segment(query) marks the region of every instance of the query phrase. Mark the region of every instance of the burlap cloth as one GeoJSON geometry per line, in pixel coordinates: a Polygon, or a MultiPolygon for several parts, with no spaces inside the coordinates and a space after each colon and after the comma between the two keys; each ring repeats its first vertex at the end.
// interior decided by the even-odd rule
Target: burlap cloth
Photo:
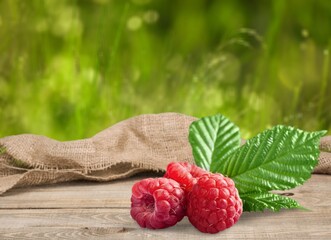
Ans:
{"type": "MultiPolygon", "coordinates": [[[[138,116],[121,122],[97,134],[89,139],[61,142],[42,136],[27,134],[6,137],[0,139],[0,195],[11,188],[42,184],[56,183],[81,179],[97,181],[108,181],[128,177],[136,173],[148,170],[163,171],[170,161],[184,161],[193,162],[192,152],[188,140],[188,133],[189,125],[197,118],[175,113],[164,113],[162,114],[150,114],[138,116]]],[[[315,173],[331,173],[331,136],[322,139],[321,144],[322,151],[319,164],[315,169],[315,173]]]]}

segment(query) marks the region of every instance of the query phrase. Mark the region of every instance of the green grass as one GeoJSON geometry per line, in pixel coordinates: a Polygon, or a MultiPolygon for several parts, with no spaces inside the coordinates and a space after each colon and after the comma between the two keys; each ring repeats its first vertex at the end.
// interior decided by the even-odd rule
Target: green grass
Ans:
{"type": "Polygon", "coordinates": [[[179,112],[200,117],[221,112],[240,126],[245,137],[249,137],[275,124],[286,124],[309,130],[331,129],[331,85],[329,53],[331,49],[331,27],[329,23],[331,16],[331,6],[328,1],[319,0],[297,1],[256,1],[249,2],[237,0],[213,1],[179,1],[172,4],[165,0],[143,0],[121,1],[93,0],[57,0],[41,1],[0,0],[0,137],[28,132],[65,140],[87,137],[121,120],[144,113],[179,112]]]}

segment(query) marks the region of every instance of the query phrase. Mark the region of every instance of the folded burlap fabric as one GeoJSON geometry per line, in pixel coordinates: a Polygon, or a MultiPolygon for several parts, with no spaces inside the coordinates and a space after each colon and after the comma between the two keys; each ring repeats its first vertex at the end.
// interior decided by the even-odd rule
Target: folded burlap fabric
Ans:
{"type": "Polygon", "coordinates": [[[314,172],[315,173],[327,174],[331,174],[331,136],[324,136],[326,137],[322,137],[320,143],[320,148],[321,152],[319,158],[319,162],[317,166],[315,167],[314,172]]]}
{"type": "MultiPolygon", "coordinates": [[[[83,179],[97,181],[108,181],[127,177],[139,172],[150,170],[160,171],[164,170],[170,161],[184,161],[193,162],[192,152],[188,140],[188,133],[189,125],[197,118],[175,113],[164,113],[162,114],[150,114],[138,116],[121,122],[97,134],[89,139],[61,142],[42,136],[27,134],[6,137],[0,139],[0,195],[13,187],[18,187],[62,182],[83,179]]],[[[331,173],[331,137],[326,137],[321,140],[321,147],[324,151],[320,157],[320,164],[315,168],[315,173],[331,173]]]]}

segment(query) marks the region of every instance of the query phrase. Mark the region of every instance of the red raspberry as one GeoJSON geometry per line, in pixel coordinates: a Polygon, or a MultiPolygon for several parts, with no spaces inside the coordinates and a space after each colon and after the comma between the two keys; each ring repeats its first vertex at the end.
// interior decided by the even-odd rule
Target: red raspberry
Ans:
{"type": "Polygon", "coordinates": [[[168,164],[166,172],[164,176],[164,177],[173,179],[179,183],[180,183],[181,187],[187,192],[191,191],[192,187],[196,183],[198,178],[205,174],[206,174],[210,173],[193,164],[191,164],[187,162],[173,162],[168,164]]]}
{"type": "Polygon", "coordinates": [[[232,180],[220,174],[203,175],[194,186],[188,197],[187,215],[190,221],[196,228],[202,232],[211,233],[216,233],[232,226],[237,222],[242,213],[242,202],[232,180]]]}
{"type": "Polygon", "coordinates": [[[131,207],[131,216],[141,227],[146,228],[157,229],[169,227],[174,225],[184,217],[185,211],[184,191],[180,187],[179,183],[171,179],[163,178],[147,178],[135,183],[132,188],[131,207]]]}

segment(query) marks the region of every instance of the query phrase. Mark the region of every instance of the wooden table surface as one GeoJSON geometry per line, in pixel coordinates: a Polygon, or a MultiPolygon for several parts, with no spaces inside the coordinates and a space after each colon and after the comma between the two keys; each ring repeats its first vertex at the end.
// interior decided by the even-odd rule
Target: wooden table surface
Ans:
{"type": "Polygon", "coordinates": [[[277,213],[270,212],[258,213],[244,213],[237,224],[231,228],[217,234],[207,234],[201,233],[192,226],[186,218],[173,227],[160,230],[141,229],[130,216],[130,204],[131,188],[134,182],[144,177],[140,175],[129,179],[105,183],[77,182],[53,185],[33,187],[25,189],[14,189],[0,197],[0,239],[136,239],[219,239],[331,239],[331,176],[323,175],[315,175],[302,186],[286,192],[293,193],[293,198],[310,210],[284,210],[277,213]]]}

